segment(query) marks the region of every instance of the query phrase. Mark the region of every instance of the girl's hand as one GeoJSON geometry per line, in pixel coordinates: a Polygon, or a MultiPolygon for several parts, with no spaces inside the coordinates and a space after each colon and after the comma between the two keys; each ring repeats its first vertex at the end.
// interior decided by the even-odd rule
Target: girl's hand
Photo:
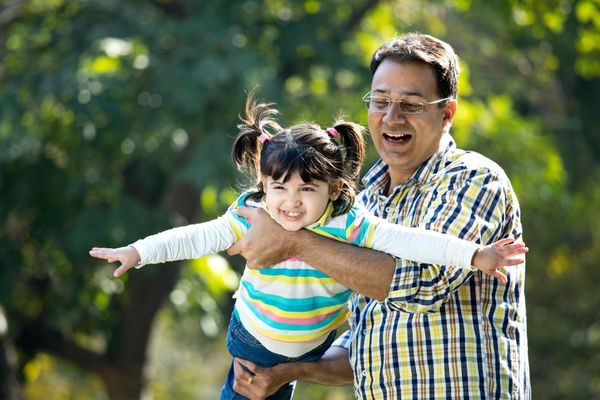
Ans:
{"type": "Polygon", "coordinates": [[[514,256],[522,255],[528,252],[529,250],[524,243],[514,243],[514,238],[508,238],[499,240],[490,245],[482,247],[476,251],[473,257],[472,264],[475,268],[479,269],[489,275],[494,276],[504,283],[507,283],[507,276],[498,269],[504,266],[512,266],[520,264],[524,262],[524,257],[515,258],[514,256]]]}
{"type": "Polygon", "coordinates": [[[107,260],[110,263],[118,261],[122,264],[114,271],[114,277],[118,277],[131,268],[139,264],[141,258],[137,250],[133,246],[123,247],[114,249],[110,248],[93,248],[88,253],[93,257],[107,260]]]}

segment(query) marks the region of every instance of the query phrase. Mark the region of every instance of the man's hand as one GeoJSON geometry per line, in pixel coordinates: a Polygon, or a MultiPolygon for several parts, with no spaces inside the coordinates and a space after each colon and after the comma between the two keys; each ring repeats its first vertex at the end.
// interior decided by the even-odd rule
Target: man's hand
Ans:
{"type": "Polygon", "coordinates": [[[266,398],[274,393],[283,385],[296,379],[294,375],[295,363],[285,363],[279,364],[271,368],[263,368],[252,362],[234,357],[234,375],[235,377],[233,387],[234,391],[252,400],[261,400],[266,398]]]}
{"type": "Polygon", "coordinates": [[[278,364],[271,368],[263,368],[250,361],[234,358],[234,382],[233,389],[238,393],[247,397],[252,400],[262,400],[274,393],[285,384],[294,380],[311,382],[324,385],[351,385],[353,381],[353,374],[346,349],[338,346],[331,346],[320,360],[312,362],[290,362],[278,364]]]}
{"type": "Polygon", "coordinates": [[[247,261],[247,266],[252,269],[263,268],[271,266],[291,257],[294,243],[293,233],[285,230],[263,210],[258,208],[245,207],[241,207],[233,211],[238,215],[247,218],[252,224],[250,228],[241,239],[227,250],[228,255],[241,254],[247,261]]]}

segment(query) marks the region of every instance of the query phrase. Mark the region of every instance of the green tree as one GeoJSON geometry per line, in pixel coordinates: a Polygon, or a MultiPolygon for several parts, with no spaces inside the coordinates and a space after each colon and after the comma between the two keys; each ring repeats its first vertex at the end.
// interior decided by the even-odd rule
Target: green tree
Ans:
{"type": "MultiPolygon", "coordinates": [[[[600,5],[597,0],[504,1],[457,0],[329,1],[250,0],[229,2],[74,0],[14,0],[0,10],[0,305],[0,370],[8,371],[0,381],[0,397],[19,391],[18,384],[34,373],[29,360],[58,368],[60,364],[40,356],[40,352],[50,353],[100,377],[110,398],[137,398],[141,394],[149,333],[158,310],[169,299],[174,322],[194,312],[206,345],[211,347],[215,333],[222,333],[231,305],[228,294],[236,280],[233,270],[216,268],[211,260],[143,269],[117,281],[111,278],[112,268],[96,263],[85,254],[92,245],[118,246],[171,226],[212,218],[225,208],[237,183],[228,156],[245,91],[260,84],[259,96],[279,103],[284,121],[314,120],[326,126],[340,111],[353,120],[365,122],[366,112],[358,100],[369,86],[366,66],[373,49],[396,33],[411,31],[429,32],[450,42],[461,55],[462,73],[458,113],[452,131],[460,146],[485,153],[505,167],[521,199],[526,240],[532,250],[528,258],[527,285],[531,368],[534,398],[592,398],[600,396],[600,327],[600,301],[592,286],[599,274],[599,189],[600,132],[595,121],[600,94],[600,5]]],[[[300,386],[300,398],[325,396],[322,387],[300,386]]],[[[154,393],[186,394],[186,388],[172,389],[150,385],[154,393]]],[[[234,271],[242,262],[233,258],[234,271]]]]}
{"type": "MultiPolygon", "coordinates": [[[[318,3],[232,2],[225,8],[219,2],[143,1],[17,1],[2,13],[0,146],[2,202],[0,303],[5,305],[9,331],[2,340],[19,348],[21,368],[39,352],[48,352],[100,377],[110,398],[137,398],[141,394],[149,333],[156,313],[177,283],[182,263],[130,274],[122,280],[112,280],[109,266],[101,267],[85,254],[92,245],[119,246],[155,231],[211,217],[211,208],[223,209],[229,188],[235,185],[228,154],[245,91],[260,83],[262,96],[276,100],[284,94],[286,85],[306,100],[317,90],[323,98],[349,88],[357,64],[338,47],[343,35],[354,29],[375,2],[318,3]],[[328,66],[336,61],[340,72],[348,64],[345,80],[338,86],[328,66]],[[211,202],[201,202],[201,192],[210,197],[210,190],[226,194],[211,202]]],[[[232,304],[218,296],[231,289],[225,285],[217,289],[204,268],[192,269],[201,283],[196,289],[220,300],[221,314],[227,314],[232,304]]],[[[329,103],[332,114],[339,105],[329,103]]],[[[202,303],[196,299],[196,308],[202,311],[202,303]]]]}

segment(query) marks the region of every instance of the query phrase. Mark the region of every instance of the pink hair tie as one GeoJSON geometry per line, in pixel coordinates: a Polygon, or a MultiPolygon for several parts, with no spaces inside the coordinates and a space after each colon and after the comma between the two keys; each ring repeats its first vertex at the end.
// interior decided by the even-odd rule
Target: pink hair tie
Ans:
{"type": "Polygon", "coordinates": [[[332,139],[338,136],[339,132],[333,127],[329,127],[331,128],[327,128],[326,131],[328,134],[332,139]]]}
{"type": "Polygon", "coordinates": [[[263,144],[270,139],[269,135],[267,133],[263,132],[258,138],[259,141],[263,144]]]}

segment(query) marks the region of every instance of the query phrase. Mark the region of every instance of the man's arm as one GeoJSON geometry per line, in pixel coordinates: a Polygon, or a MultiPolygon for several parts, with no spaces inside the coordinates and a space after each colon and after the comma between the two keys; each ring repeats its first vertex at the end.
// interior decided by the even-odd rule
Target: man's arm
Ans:
{"type": "Polygon", "coordinates": [[[233,389],[238,393],[251,399],[263,399],[274,393],[284,384],[296,380],[306,381],[326,385],[350,385],[353,381],[352,370],[348,360],[348,352],[344,347],[331,346],[320,360],[313,362],[293,362],[279,364],[271,368],[263,368],[250,361],[234,358],[234,371],[235,379],[233,389]]]}
{"type": "Polygon", "coordinates": [[[238,208],[236,213],[252,221],[252,226],[240,240],[228,250],[229,255],[240,254],[246,259],[248,268],[260,268],[275,264],[287,258],[296,257],[320,270],[342,284],[365,296],[381,300],[387,297],[396,265],[394,258],[387,254],[347,244],[329,239],[304,229],[294,232],[286,231],[264,211],[256,208],[238,208]]]}

